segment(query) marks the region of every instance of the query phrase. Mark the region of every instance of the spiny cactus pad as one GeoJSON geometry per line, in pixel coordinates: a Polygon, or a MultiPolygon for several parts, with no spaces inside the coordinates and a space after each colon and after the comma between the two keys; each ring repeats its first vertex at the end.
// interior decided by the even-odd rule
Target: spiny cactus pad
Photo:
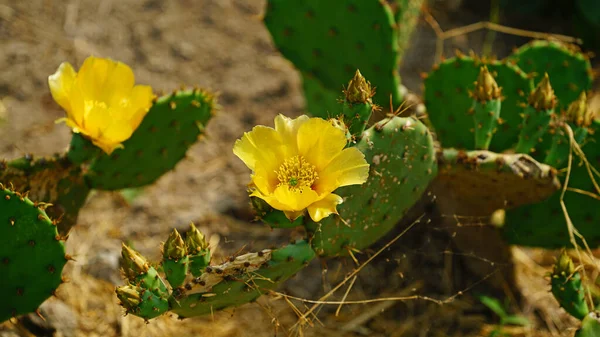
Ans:
{"type": "MultiPolygon", "coordinates": [[[[560,193],[557,192],[551,197],[543,202],[521,207],[507,211],[505,224],[503,229],[504,235],[508,242],[512,244],[550,248],[556,248],[571,246],[566,221],[560,205],[560,193]]],[[[588,244],[593,247],[600,247],[600,217],[597,211],[600,206],[600,201],[587,195],[574,191],[566,191],[564,201],[572,223],[585,238],[588,244]]],[[[580,165],[580,160],[574,155],[573,164],[568,186],[577,189],[593,193],[598,193],[590,177],[585,165],[580,165]]],[[[594,121],[591,127],[594,131],[593,135],[589,135],[586,143],[582,148],[589,162],[596,170],[600,169],[600,125],[600,121],[594,121]]],[[[595,175],[596,182],[600,179],[595,175]]],[[[564,176],[562,180],[564,185],[564,176]]]]}
{"type": "Polygon", "coordinates": [[[216,311],[237,306],[254,301],[268,290],[273,289],[295,274],[313,259],[315,255],[309,244],[304,241],[298,242],[276,250],[264,250],[258,253],[250,253],[239,256],[232,260],[221,265],[212,266],[200,277],[193,280],[190,290],[184,290],[179,294],[174,294],[170,300],[172,311],[182,317],[190,317],[210,314],[216,311]]]}
{"type": "Polygon", "coordinates": [[[437,172],[437,168],[432,136],[428,129],[419,121],[412,117],[407,118],[393,117],[379,122],[364,132],[363,137],[356,147],[364,153],[367,161],[371,164],[369,178],[365,184],[357,186],[350,186],[339,189],[339,193],[345,200],[338,208],[339,216],[333,215],[318,223],[308,222],[306,226],[312,236],[312,244],[317,254],[324,256],[346,255],[350,249],[364,249],[386,234],[406,213],[419,199],[437,172]]]}
{"type": "MultiPolygon", "coordinates": [[[[377,95],[373,98],[377,105],[388,106],[390,94],[395,105],[399,104],[402,98],[399,89],[400,79],[398,71],[398,36],[393,12],[384,1],[361,1],[353,0],[331,1],[309,0],[268,0],[264,21],[278,49],[306,78],[309,74],[319,81],[326,89],[336,94],[341,92],[342,86],[358,69],[377,86],[377,95]]],[[[320,107],[318,111],[308,111],[315,116],[326,117],[320,107]]],[[[326,106],[336,106],[332,102],[326,106]]],[[[308,104],[317,108],[317,104],[308,104]]]]}
{"type": "MultiPolygon", "coordinates": [[[[172,94],[161,97],[156,101],[132,137],[123,143],[124,148],[115,150],[111,155],[102,154],[90,164],[89,171],[86,178],[92,188],[105,190],[116,190],[126,188],[137,187],[151,184],[164,174],[173,169],[180,160],[184,158],[188,149],[204,132],[206,125],[214,113],[215,104],[213,95],[205,91],[197,90],[191,90],[177,91],[172,94]]],[[[69,151],[78,151],[79,149],[73,148],[69,151]]]]}
{"type": "Polygon", "coordinates": [[[409,46],[411,36],[418,22],[422,6],[425,2],[425,0],[392,0],[390,5],[394,14],[397,27],[398,36],[399,56],[401,57],[409,46]]]}
{"type": "Polygon", "coordinates": [[[498,209],[511,208],[526,204],[540,202],[552,195],[561,187],[555,171],[552,167],[539,163],[526,154],[499,154],[487,151],[472,151],[468,152],[452,149],[445,149],[437,154],[439,166],[438,175],[434,181],[432,188],[439,201],[446,203],[443,208],[456,215],[488,216],[498,209]]]}
{"type": "Polygon", "coordinates": [[[517,140],[522,110],[519,104],[527,102],[527,94],[532,90],[532,83],[525,73],[517,67],[506,62],[481,60],[476,58],[460,55],[434,66],[434,70],[425,78],[425,87],[424,98],[429,118],[443,147],[469,149],[475,149],[474,121],[472,114],[468,114],[473,104],[473,100],[468,93],[475,89],[475,83],[482,65],[486,66],[494,77],[497,83],[502,89],[502,93],[505,98],[502,102],[500,117],[503,121],[493,136],[489,150],[500,152],[512,146],[517,140]]]}
{"type": "Polygon", "coordinates": [[[341,113],[341,107],[338,102],[338,101],[342,99],[342,92],[341,88],[337,90],[331,90],[324,87],[315,76],[308,74],[302,74],[302,82],[305,101],[305,108],[312,116],[324,118],[333,118],[341,113]]]}
{"type": "Polygon", "coordinates": [[[64,245],[59,236],[56,227],[43,210],[42,204],[34,203],[22,194],[6,189],[0,183],[0,276],[0,322],[15,316],[35,311],[41,303],[51,296],[61,283],[61,273],[67,260],[64,245]]]}
{"type": "Polygon", "coordinates": [[[23,193],[27,191],[31,199],[52,204],[46,209],[46,213],[54,219],[59,219],[58,232],[65,236],[77,221],[79,211],[85,202],[90,190],[83,178],[81,168],[72,164],[67,158],[58,156],[47,158],[41,158],[35,159],[29,155],[8,162],[0,163],[0,183],[11,184],[15,190],[23,193]]]}
{"type": "Polygon", "coordinates": [[[591,65],[588,57],[580,52],[578,46],[570,45],[555,41],[535,40],[519,48],[507,58],[508,61],[517,65],[524,71],[528,73],[534,73],[536,83],[541,80],[545,73],[549,73],[560,107],[565,108],[578,97],[581,92],[590,89],[593,81],[591,65]]]}

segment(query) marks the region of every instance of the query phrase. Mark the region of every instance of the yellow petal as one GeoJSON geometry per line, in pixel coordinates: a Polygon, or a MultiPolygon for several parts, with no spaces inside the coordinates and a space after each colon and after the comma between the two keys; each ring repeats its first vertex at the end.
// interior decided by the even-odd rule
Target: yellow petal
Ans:
{"type": "Polygon", "coordinates": [[[101,99],[108,102],[118,97],[125,98],[129,98],[134,87],[135,79],[132,69],[124,63],[107,59],[103,59],[109,63],[108,68],[109,69],[105,81],[102,86],[102,94],[101,99]]]}
{"type": "Polygon", "coordinates": [[[276,171],[271,168],[265,168],[264,164],[260,161],[256,163],[254,173],[252,176],[252,180],[256,187],[264,194],[271,194],[275,189],[279,183],[277,176],[276,171]]]}
{"type": "MultiPolygon", "coordinates": [[[[288,207],[284,210],[299,211],[303,210],[313,203],[319,199],[319,195],[313,190],[307,188],[292,190],[286,185],[281,185],[275,189],[272,195],[277,201],[277,202],[288,207]]],[[[272,207],[278,209],[278,208],[272,205],[272,207]]]]}
{"type": "Polygon", "coordinates": [[[296,219],[304,214],[304,211],[285,211],[284,213],[287,218],[291,221],[297,220],[296,219]]]}
{"type": "Polygon", "coordinates": [[[71,64],[67,62],[63,62],[59,67],[56,72],[48,77],[48,82],[51,93],[54,100],[69,114],[71,110],[71,106],[69,98],[72,86],[77,74],[71,64]]]}
{"type": "Polygon", "coordinates": [[[309,119],[309,117],[305,115],[300,116],[295,119],[289,118],[280,114],[275,117],[274,123],[275,125],[275,129],[280,135],[284,146],[286,150],[285,157],[292,157],[298,155],[298,151],[297,136],[300,126],[307,122],[309,119]]]}
{"type": "Polygon", "coordinates": [[[77,78],[77,84],[81,89],[85,99],[99,100],[103,95],[103,87],[108,75],[108,71],[113,67],[111,60],[89,56],[83,63],[79,70],[77,78]]]}
{"type": "Polygon", "coordinates": [[[315,185],[316,191],[320,194],[332,192],[339,187],[358,184],[362,184],[367,180],[369,172],[369,165],[365,159],[363,153],[359,150],[355,148],[346,148],[331,160],[331,161],[319,174],[319,179],[315,185]]]}
{"type": "Polygon", "coordinates": [[[153,100],[155,97],[151,87],[146,85],[137,85],[133,87],[131,92],[131,96],[129,100],[131,108],[133,112],[133,116],[131,117],[130,126],[135,130],[141,123],[143,119],[148,112],[152,105],[153,100]]]}
{"type": "Polygon", "coordinates": [[[312,118],[301,125],[298,131],[298,146],[299,154],[304,156],[310,164],[315,165],[317,172],[323,170],[327,165],[346,145],[347,141],[343,131],[335,127],[327,121],[319,118],[312,118]]]}
{"type": "Polygon", "coordinates": [[[282,141],[280,136],[274,129],[263,126],[256,126],[250,132],[246,132],[242,138],[236,141],[233,150],[234,154],[240,158],[251,170],[255,171],[257,161],[260,161],[262,166],[268,171],[274,171],[278,169],[284,159],[283,154],[282,141]]]}
{"type": "Polygon", "coordinates": [[[324,198],[320,200],[315,202],[308,207],[308,212],[310,216],[313,221],[318,222],[332,214],[337,214],[337,210],[336,207],[343,202],[343,198],[338,195],[334,194],[329,194],[324,198]]]}

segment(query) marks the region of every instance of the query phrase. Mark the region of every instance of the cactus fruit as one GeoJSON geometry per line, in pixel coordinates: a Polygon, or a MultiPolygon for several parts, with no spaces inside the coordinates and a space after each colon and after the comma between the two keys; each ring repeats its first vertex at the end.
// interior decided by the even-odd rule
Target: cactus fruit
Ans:
{"type": "Polygon", "coordinates": [[[442,199],[441,203],[451,202],[449,213],[460,215],[477,216],[488,216],[498,209],[508,209],[531,203],[541,202],[553,194],[561,187],[555,169],[547,165],[538,163],[526,154],[499,154],[487,151],[472,151],[468,152],[452,149],[445,149],[438,153],[439,170],[432,188],[438,198],[442,199]]]}
{"type": "MultiPolygon", "coordinates": [[[[351,77],[356,69],[360,69],[366,77],[377,84],[377,94],[374,98],[374,102],[379,105],[387,105],[391,94],[394,105],[399,105],[402,99],[399,88],[400,80],[398,69],[398,28],[393,14],[388,4],[382,1],[362,1],[348,0],[338,1],[300,0],[268,0],[264,20],[276,46],[283,55],[293,63],[303,76],[305,85],[312,84],[311,92],[316,92],[315,84],[321,84],[329,93],[321,95],[325,98],[336,98],[341,88],[341,84],[351,77]]],[[[327,118],[332,117],[317,102],[310,102],[314,97],[306,90],[307,106],[318,110],[308,110],[313,116],[327,118]]],[[[333,101],[325,104],[329,108],[336,105],[333,101]]]]}
{"type": "Polygon", "coordinates": [[[34,159],[32,155],[6,162],[0,162],[0,183],[12,184],[16,191],[23,193],[28,192],[30,197],[34,200],[51,204],[46,210],[47,214],[55,219],[59,219],[58,230],[61,235],[66,235],[77,221],[79,211],[87,199],[90,189],[84,180],[81,168],[72,164],[67,158],[56,155],[55,157],[34,159]]]}
{"type": "MultiPolygon", "coordinates": [[[[177,314],[182,318],[209,314],[219,310],[244,304],[253,301],[266,291],[274,288],[293,275],[313,259],[315,255],[308,242],[300,241],[277,250],[264,250],[257,253],[249,253],[231,258],[221,265],[208,266],[208,262],[198,273],[192,274],[194,252],[209,251],[202,234],[192,225],[182,250],[182,238],[175,229],[165,244],[163,256],[163,268],[170,286],[168,288],[162,278],[144,257],[123,244],[123,273],[129,283],[116,288],[116,293],[127,312],[148,320],[170,311],[177,314]],[[181,255],[185,252],[190,261],[190,269],[182,276],[172,272],[181,266],[166,263],[173,260],[174,255],[182,261],[181,255]]],[[[209,252],[201,256],[210,256],[209,252]]]]}
{"type": "Polygon", "coordinates": [[[189,268],[190,273],[195,277],[200,276],[205,268],[209,265],[211,257],[210,248],[209,250],[208,244],[203,234],[197,229],[193,223],[190,224],[190,229],[187,233],[185,243],[190,265],[189,268]]]}
{"type": "MultiPolygon", "coordinates": [[[[173,169],[180,160],[184,158],[188,149],[204,132],[207,123],[214,113],[216,103],[213,96],[206,91],[196,89],[177,91],[170,95],[162,96],[154,103],[138,128],[129,139],[123,143],[124,148],[117,149],[110,155],[103,154],[91,161],[85,177],[91,187],[103,190],[116,190],[125,188],[138,187],[153,183],[165,173],[173,169]]],[[[83,158],[86,154],[74,154],[73,151],[87,151],[83,146],[69,149],[69,157],[83,158]]]]}
{"type": "Polygon", "coordinates": [[[64,266],[68,260],[62,239],[58,234],[56,226],[45,213],[44,209],[48,204],[33,202],[24,194],[7,189],[0,183],[0,276],[0,299],[0,322],[19,315],[35,311],[41,303],[51,296],[62,282],[61,275],[64,266]]]}
{"type": "Polygon", "coordinates": [[[551,87],[547,72],[534,91],[529,95],[528,103],[523,114],[523,121],[521,125],[521,130],[519,136],[519,140],[515,148],[515,152],[528,154],[535,152],[538,145],[543,139],[546,134],[555,111],[557,100],[552,87],[551,87]]]}
{"type": "Polygon", "coordinates": [[[585,316],[590,312],[585,301],[585,295],[580,272],[576,271],[573,262],[564,249],[557,262],[551,275],[551,289],[552,293],[562,307],[571,315],[579,320],[583,320],[585,316]]]}
{"type": "Polygon", "coordinates": [[[172,287],[178,287],[183,284],[188,273],[189,257],[186,245],[178,231],[174,229],[164,245],[163,250],[163,269],[167,280],[172,287]]]}
{"type": "Polygon", "coordinates": [[[353,77],[350,81],[347,88],[343,91],[345,99],[344,100],[341,117],[344,124],[353,139],[359,138],[365,129],[374,110],[379,108],[372,103],[372,98],[375,93],[371,85],[362,75],[358,69],[353,77]]]}
{"type": "Polygon", "coordinates": [[[565,44],[557,41],[534,40],[518,49],[507,58],[510,62],[519,66],[523,71],[535,75],[536,82],[540,81],[546,72],[551,75],[552,81],[552,85],[558,99],[559,107],[564,109],[579,96],[582,91],[586,91],[590,89],[592,85],[592,70],[589,59],[586,55],[582,54],[577,46],[565,44]]]}
{"type": "Polygon", "coordinates": [[[531,91],[532,83],[525,73],[515,66],[504,61],[488,61],[473,57],[468,57],[460,54],[455,57],[444,61],[435,67],[425,80],[424,99],[430,121],[442,146],[446,148],[476,149],[474,133],[477,127],[470,112],[473,105],[473,100],[468,93],[475,91],[475,81],[478,77],[481,66],[486,66],[498,86],[502,88],[502,93],[504,97],[498,128],[492,139],[489,147],[491,151],[500,152],[513,146],[516,141],[521,121],[522,109],[520,105],[526,102],[525,94],[531,91]]]}
{"type": "Polygon", "coordinates": [[[340,189],[340,194],[345,200],[338,208],[339,216],[331,216],[318,223],[310,221],[305,225],[312,236],[311,243],[317,254],[323,256],[346,255],[350,249],[364,249],[386,234],[421,197],[430,181],[436,176],[437,168],[432,136],[428,129],[418,120],[412,117],[407,118],[393,117],[379,122],[364,132],[356,147],[363,152],[372,169],[367,181],[364,185],[351,186],[340,189]]]}
{"type": "Polygon", "coordinates": [[[489,72],[486,66],[481,67],[477,82],[475,84],[475,88],[472,94],[474,100],[471,112],[472,112],[475,124],[474,132],[475,134],[475,148],[481,150],[487,150],[491,142],[493,133],[495,134],[499,119],[501,106],[501,91],[493,77],[489,72]]]}

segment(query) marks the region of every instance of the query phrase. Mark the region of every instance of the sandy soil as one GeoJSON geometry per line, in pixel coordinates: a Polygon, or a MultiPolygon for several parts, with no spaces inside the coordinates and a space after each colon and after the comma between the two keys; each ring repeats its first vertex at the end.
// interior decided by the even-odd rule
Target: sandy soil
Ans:
{"type": "MultiPolygon", "coordinates": [[[[86,0],[0,0],[0,97],[5,118],[0,127],[0,156],[11,159],[28,152],[46,156],[64,150],[70,139],[69,128],[53,123],[64,114],[49,95],[46,79],[64,60],[78,65],[91,54],[120,60],[132,66],[138,82],[151,85],[157,90],[170,91],[182,85],[197,85],[219,93],[220,112],[208,126],[208,138],[193,146],[187,159],[130,203],[117,193],[95,192],[91,195],[68,242],[68,250],[77,260],[68,265],[65,275],[70,281],[59,289],[58,296],[45,304],[44,313],[56,336],[180,336],[194,335],[206,337],[243,336],[287,336],[297,319],[290,303],[276,296],[262,298],[258,303],[206,317],[179,321],[172,317],[162,317],[147,324],[137,317],[125,316],[114,295],[114,287],[122,282],[117,271],[121,241],[130,242],[147,257],[158,260],[159,244],[173,228],[185,229],[192,220],[211,239],[218,261],[242,248],[247,251],[278,245],[302,234],[292,231],[272,231],[260,224],[253,223],[244,186],[249,180],[249,171],[232,153],[233,142],[255,124],[271,125],[274,116],[280,112],[292,117],[302,113],[304,104],[298,76],[291,65],[278,54],[259,18],[264,5],[263,0],[175,0],[171,1],[149,0],[96,1],[86,0]]],[[[488,314],[471,296],[463,296],[443,279],[436,294],[442,299],[451,298],[442,305],[420,299],[403,302],[384,301],[369,305],[344,306],[336,318],[334,306],[320,312],[301,332],[306,336],[417,336],[460,336],[489,334],[498,319],[488,314]]],[[[389,254],[359,278],[349,297],[356,299],[429,294],[418,277],[405,276],[402,272],[419,266],[403,264],[405,254],[428,256],[423,263],[432,263],[432,270],[452,269],[453,255],[443,253],[449,237],[432,233],[417,237],[415,246],[389,254]],[[376,275],[387,275],[384,283],[376,275]],[[437,239],[440,244],[426,246],[437,239]]],[[[352,268],[352,260],[328,261],[328,273],[323,273],[324,266],[317,260],[287,284],[284,292],[315,300],[352,268]]],[[[419,73],[428,70],[433,61],[434,35],[422,26],[402,67],[404,83],[412,90],[419,91],[419,73]]],[[[553,336],[569,335],[568,328],[576,326],[557,311],[540,312],[537,305],[524,308],[524,314],[531,317],[553,336]]],[[[518,265],[523,268],[524,292],[550,302],[542,274],[547,270],[530,260],[528,253],[518,265]],[[530,279],[543,280],[532,287],[530,279]]],[[[6,323],[0,326],[0,336],[30,336],[21,324],[6,323]]],[[[453,40],[446,48],[465,47],[483,35],[453,40]]],[[[511,329],[514,336],[532,336],[543,335],[532,328],[511,329]]],[[[440,15],[448,28],[456,26],[448,16],[440,15]]],[[[37,327],[38,335],[54,335],[37,327]]],[[[467,13],[463,20],[478,19],[467,13]]]]}

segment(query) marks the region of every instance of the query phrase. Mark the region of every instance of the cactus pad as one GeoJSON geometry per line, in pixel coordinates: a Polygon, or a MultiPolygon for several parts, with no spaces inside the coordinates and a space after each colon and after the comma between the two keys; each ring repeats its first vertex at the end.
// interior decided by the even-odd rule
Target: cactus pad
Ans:
{"type": "Polygon", "coordinates": [[[250,253],[239,256],[231,261],[221,265],[211,267],[200,277],[195,279],[190,286],[191,290],[184,290],[179,294],[175,294],[171,299],[172,311],[182,317],[189,317],[210,314],[216,311],[237,306],[254,301],[267,290],[273,289],[295,274],[314,258],[315,254],[308,243],[301,241],[276,250],[264,250],[258,253],[250,253]]]}
{"type": "Polygon", "coordinates": [[[573,262],[566,252],[567,251],[563,251],[554,267],[551,277],[551,292],[562,307],[571,315],[579,320],[583,320],[585,316],[589,313],[589,309],[585,300],[585,292],[583,286],[580,272],[575,270],[573,262]]]}
{"type": "Polygon", "coordinates": [[[454,215],[488,216],[498,209],[517,207],[521,205],[540,202],[552,195],[561,187],[555,171],[552,167],[537,162],[526,154],[499,154],[487,151],[474,151],[466,152],[453,149],[445,149],[438,154],[439,170],[432,188],[441,202],[449,203],[443,206],[454,215]]]}
{"type": "MultiPolygon", "coordinates": [[[[550,248],[556,248],[571,246],[566,221],[560,205],[560,193],[556,193],[551,197],[540,203],[521,207],[507,211],[504,229],[504,235],[508,242],[512,244],[550,248]]],[[[566,191],[564,201],[572,223],[585,238],[588,244],[593,247],[600,246],[599,214],[596,210],[600,207],[600,201],[587,195],[572,191],[566,191]]],[[[571,173],[568,186],[577,189],[598,194],[585,166],[579,165],[580,161],[574,154],[571,173]]],[[[590,163],[597,171],[600,167],[600,146],[596,145],[600,142],[600,121],[595,121],[591,126],[594,135],[589,135],[588,139],[582,149],[590,163]]],[[[600,180],[595,176],[596,181],[600,180]]]]}
{"type": "Polygon", "coordinates": [[[313,75],[302,73],[302,82],[306,107],[305,108],[312,116],[326,119],[335,117],[341,113],[341,107],[338,102],[342,96],[342,89],[332,90],[325,88],[313,75]]]}
{"type": "Polygon", "coordinates": [[[474,122],[473,117],[469,112],[473,104],[473,100],[468,93],[475,89],[475,83],[480,70],[480,66],[485,65],[494,76],[497,83],[502,89],[502,93],[505,98],[502,102],[502,110],[499,117],[504,121],[499,126],[491,141],[490,150],[500,152],[510,147],[516,142],[520,124],[522,109],[519,105],[527,101],[527,94],[532,90],[532,82],[519,68],[506,62],[481,60],[476,58],[460,55],[434,66],[434,70],[425,78],[425,87],[424,98],[429,118],[443,147],[469,149],[475,148],[474,122]]]}
{"type": "MultiPolygon", "coordinates": [[[[268,0],[264,22],[270,33],[277,48],[305,76],[305,86],[307,75],[313,76],[328,90],[336,94],[341,92],[342,86],[358,69],[377,86],[377,94],[374,98],[375,104],[388,106],[391,94],[394,105],[398,105],[402,99],[399,89],[400,79],[398,71],[398,37],[394,16],[389,6],[384,1],[359,1],[353,0],[331,1],[309,0],[268,0]]],[[[326,117],[321,112],[308,111],[316,116],[326,117]]],[[[317,104],[312,106],[321,109],[317,104]]]]}
{"type": "Polygon", "coordinates": [[[509,62],[514,63],[527,73],[534,73],[535,77],[535,82],[539,82],[546,73],[550,74],[552,85],[558,98],[559,107],[566,108],[572,101],[576,100],[580,93],[590,89],[593,81],[591,65],[588,57],[580,52],[578,47],[573,45],[569,45],[555,41],[535,40],[519,48],[507,58],[509,62]]]}
{"type": "Polygon", "coordinates": [[[15,316],[35,311],[41,303],[51,296],[61,283],[61,273],[67,260],[64,245],[59,236],[56,227],[43,210],[43,204],[34,203],[22,194],[6,189],[0,183],[0,276],[0,299],[0,322],[15,316]]]}
{"type": "Polygon", "coordinates": [[[582,321],[580,329],[575,333],[574,337],[595,337],[600,336],[600,311],[594,311],[587,314],[582,321]]]}
{"type": "Polygon", "coordinates": [[[380,121],[363,133],[363,137],[356,147],[364,153],[367,160],[371,165],[368,181],[361,186],[350,186],[339,189],[336,193],[345,198],[345,202],[338,206],[339,216],[330,216],[319,223],[309,222],[305,225],[313,237],[311,242],[317,254],[324,256],[346,255],[349,249],[364,249],[386,234],[406,213],[419,199],[437,172],[437,168],[432,136],[427,128],[419,121],[412,117],[406,118],[394,117],[380,121]]]}
{"type": "Polygon", "coordinates": [[[116,190],[147,185],[152,183],[165,173],[173,169],[180,160],[184,158],[188,149],[204,132],[207,123],[214,113],[215,106],[214,97],[207,92],[200,90],[185,90],[161,97],[155,102],[132,137],[123,143],[124,147],[116,150],[110,155],[103,154],[90,164],[89,171],[85,178],[91,187],[104,190],[116,190]]]}
{"type": "Polygon", "coordinates": [[[57,156],[50,158],[42,158],[36,159],[28,155],[22,158],[0,164],[0,183],[12,184],[16,191],[23,193],[27,191],[32,200],[53,204],[46,209],[46,213],[53,218],[60,220],[58,224],[58,230],[61,235],[66,235],[77,220],[79,211],[87,199],[90,189],[84,181],[81,169],[73,164],[66,158],[57,156]]]}

